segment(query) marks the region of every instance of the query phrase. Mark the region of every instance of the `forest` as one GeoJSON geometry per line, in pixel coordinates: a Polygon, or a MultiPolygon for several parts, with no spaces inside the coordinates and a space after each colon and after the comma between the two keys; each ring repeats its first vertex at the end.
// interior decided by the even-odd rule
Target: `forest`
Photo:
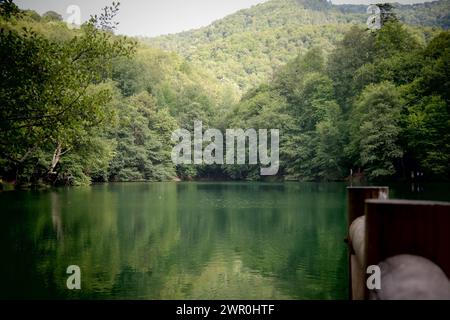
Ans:
{"type": "Polygon", "coordinates": [[[449,1],[440,1],[419,5],[401,6],[383,18],[381,30],[369,30],[364,23],[368,16],[360,6],[334,6],[324,0],[273,0],[239,12],[198,30],[150,39],[115,35],[115,16],[120,8],[117,2],[78,28],[69,28],[58,13],[50,11],[42,15],[30,10],[21,10],[10,0],[0,0],[0,181],[2,186],[87,185],[94,182],[121,181],[152,181],[206,179],[260,180],[259,166],[243,165],[174,165],[169,157],[172,149],[171,134],[177,128],[192,129],[195,120],[201,120],[204,128],[275,128],[280,130],[280,168],[275,179],[305,181],[337,181],[347,179],[351,172],[356,178],[368,180],[406,180],[420,173],[421,179],[446,180],[450,179],[450,62],[449,1]]]}

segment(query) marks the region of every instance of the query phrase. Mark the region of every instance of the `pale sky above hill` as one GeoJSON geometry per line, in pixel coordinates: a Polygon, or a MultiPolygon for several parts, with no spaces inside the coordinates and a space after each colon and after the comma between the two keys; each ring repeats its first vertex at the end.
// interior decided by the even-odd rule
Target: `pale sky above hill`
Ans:
{"type": "MultiPolygon", "coordinates": [[[[247,8],[259,3],[265,2],[267,0],[122,0],[121,7],[117,20],[120,23],[116,33],[134,36],[155,36],[164,34],[175,33],[207,25],[216,20],[242,9],[247,8]]],[[[112,0],[15,0],[19,7],[23,9],[32,9],[41,14],[47,11],[52,10],[60,13],[65,19],[70,15],[65,12],[70,5],[78,5],[81,10],[81,17],[82,21],[87,20],[91,14],[99,13],[101,9],[107,5],[111,4],[112,0]]],[[[374,0],[332,0],[334,4],[350,3],[355,4],[368,4],[378,2],[374,0]]],[[[398,2],[404,4],[426,2],[418,0],[397,0],[395,1],[385,0],[385,2],[398,2]]]]}

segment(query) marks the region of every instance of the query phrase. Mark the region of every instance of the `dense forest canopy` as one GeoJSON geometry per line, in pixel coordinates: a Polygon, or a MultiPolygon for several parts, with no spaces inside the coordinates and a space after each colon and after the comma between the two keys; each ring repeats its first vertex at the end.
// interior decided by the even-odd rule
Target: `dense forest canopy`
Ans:
{"type": "Polygon", "coordinates": [[[324,181],[345,179],[351,173],[365,179],[408,179],[419,172],[423,179],[450,179],[450,34],[448,29],[450,2],[443,1],[407,6],[395,6],[395,18],[384,22],[380,30],[368,30],[364,23],[368,16],[361,6],[335,6],[326,1],[273,0],[227,17],[201,29],[152,39],[132,39],[114,35],[116,4],[77,29],[70,29],[56,12],[41,15],[29,10],[19,10],[11,0],[1,0],[0,5],[0,72],[2,83],[0,91],[0,179],[21,186],[35,184],[56,184],[79,185],[99,181],[151,181],[212,178],[233,179],[260,179],[259,166],[241,165],[174,165],[169,157],[172,149],[171,134],[177,127],[191,130],[195,120],[201,120],[205,128],[277,128],[281,134],[279,179],[324,181]]]}
{"type": "MultiPolygon", "coordinates": [[[[233,84],[240,95],[248,90],[272,78],[278,69],[292,59],[300,52],[304,52],[314,46],[319,46],[326,52],[330,52],[354,23],[364,27],[368,17],[366,5],[333,5],[325,0],[271,0],[228,16],[206,27],[181,33],[142,40],[154,47],[177,53],[198,66],[203,66],[221,81],[233,84]]],[[[429,39],[437,28],[449,29],[450,25],[450,7],[449,0],[411,5],[396,4],[393,12],[398,16],[400,21],[406,24],[412,32],[429,39]]]]}

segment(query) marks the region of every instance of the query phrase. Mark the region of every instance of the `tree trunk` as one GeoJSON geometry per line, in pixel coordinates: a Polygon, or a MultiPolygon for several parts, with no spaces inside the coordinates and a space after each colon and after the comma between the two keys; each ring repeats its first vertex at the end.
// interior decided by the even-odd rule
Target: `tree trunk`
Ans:
{"type": "Polygon", "coordinates": [[[59,142],[54,152],[51,165],[49,172],[49,174],[55,174],[54,170],[56,166],[59,162],[62,154],[62,146],[61,142],[59,142]]]}

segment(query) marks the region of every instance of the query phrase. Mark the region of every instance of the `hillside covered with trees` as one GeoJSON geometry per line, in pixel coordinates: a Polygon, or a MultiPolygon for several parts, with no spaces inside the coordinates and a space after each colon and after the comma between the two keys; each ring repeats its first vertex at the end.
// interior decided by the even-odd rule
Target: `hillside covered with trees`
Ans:
{"type": "Polygon", "coordinates": [[[2,83],[0,90],[0,178],[17,186],[36,184],[55,184],[76,185],[110,181],[156,181],[176,179],[260,179],[258,166],[185,165],[175,166],[169,157],[172,149],[171,134],[178,127],[192,130],[194,120],[202,120],[204,128],[278,128],[281,134],[279,179],[324,181],[345,179],[351,172],[367,179],[408,179],[412,172],[423,172],[425,179],[450,179],[450,34],[447,29],[450,4],[446,1],[397,8],[398,15],[384,20],[381,30],[368,30],[364,23],[368,16],[361,6],[334,6],[325,1],[308,1],[274,0],[239,12],[202,29],[154,39],[132,39],[114,35],[114,18],[118,6],[112,5],[101,17],[93,18],[79,29],[69,29],[57,13],[50,12],[41,16],[31,11],[20,11],[11,0],[1,0],[0,5],[0,72],[2,83]]]}
{"type": "MultiPolygon", "coordinates": [[[[450,34],[447,30],[437,35],[426,45],[422,44],[398,21],[389,21],[379,31],[371,32],[356,26],[350,29],[328,57],[320,47],[316,47],[297,57],[280,70],[273,80],[247,93],[230,114],[230,124],[242,127],[282,127],[281,160],[285,175],[299,180],[337,180],[349,175],[350,169],[371,179],[396,178],[404,179],[409,177],[411,172],[425,172],[427,178],[448,179],[450,171],[450,111],[449,106],[450,34]]],[[[238,174],[251,174],[251,171],[238,174]]]]}
{"type": "Polygon", "coordinates": [[[0,90],[0,178],[18,185],[41,184],[88,184],[94,181],[133,181],[168,180],[176,177],[175,168],[170,158],[171,146],[170,139],[172,131],[178,127],[178,123],[192,123],[196,118],[212,119],[219,109],[234,103],[236,99],[214,78],[192,66],[179,56],[143,46],[131,39],[113,35],[113,6],[102,19],[108,21],[106,25],[101,25],[95,20],[85,24],[79,29],[70,30],[57,13],[49,12],[40,17],[36,12],[21,11],[10,1],[5,1],[1,3],[0,30],[0,71],[2,83],[0,90]]]}
{"type": "MultiPolygon", "coordinates": [[[[330,52],[335,45],[355,23],[364,27],[369,16],[365,5],[333,5],[325,0],[272,0],[235,13],[217,21],[206,27],[177,34],[142,40],[151,46],[178,53],[192,63],[208,70],[222,82],[231,83],[240,95],[248,90],[272,78],[279,68],[297,56],[312,47],[320,47],[326,52],[330,52]]],[[[411,5],[396,4],[393,11],[403,23],[409,26],[410,31],[428,40],[437,28],[449,29],[450,25],[450,5],[448,0],[411,5]]]]}

